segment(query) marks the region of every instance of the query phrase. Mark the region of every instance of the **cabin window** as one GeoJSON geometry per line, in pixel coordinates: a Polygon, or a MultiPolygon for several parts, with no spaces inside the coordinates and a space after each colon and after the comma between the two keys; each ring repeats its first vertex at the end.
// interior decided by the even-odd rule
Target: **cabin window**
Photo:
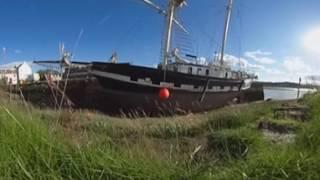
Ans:
{"type": "Polygon", "coordinates": [[[192,67],[189,67],[188,69],[188,73],[191,74],[192,74],[192,67]]]}
{"type": "Polygon", "coordinates": [[[136,77],[130,77],[130,80],[133,81],[138,81],[138,78],[136,77]]]}
{"type": "Polygon", "coordinates": [[[206,74],[208,77],[209,73],[209,69],[206,70],[206,74]]]}
{"type": "Polygon", "coordinates": [[[220,86],[220,88],[222,91],[225,87],[224,86],[220,86]]]}
{"type": "Polygon", "coordinates": [[[228,72],[226,72],[225,77],[226,78],[228,78],[228,72]]]}

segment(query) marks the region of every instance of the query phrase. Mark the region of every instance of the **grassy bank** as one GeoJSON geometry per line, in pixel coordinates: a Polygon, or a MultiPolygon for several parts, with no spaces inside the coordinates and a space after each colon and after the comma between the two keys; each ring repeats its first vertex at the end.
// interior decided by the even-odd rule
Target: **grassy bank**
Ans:
{"type": "Polygon", "coordinates": [[[33,108],[22,103],[8,103],[5,97],[1,97],[0,116],[0,179],[161,179],[320,179],[320,173],[320,118],[320,95],[311,95],[304,98],[300,103],[310,106],[307,122],[294,122],[289,119],[278,121],[272,119],[272,108],[279,106],[277,102],[256,103],[225,108],[201,114],[192,114],[184,116],[157,118],[146,118],[136,119],[114,118],[87,111],[69,112],[62,112],[60,118],[57,112],[33,108]],[[262,117],[269,117],[271,123],[275,123],[280,126],[290,126],[295,134],[294,141],[285,143],[271,140],[258,127],[262,117]]]}

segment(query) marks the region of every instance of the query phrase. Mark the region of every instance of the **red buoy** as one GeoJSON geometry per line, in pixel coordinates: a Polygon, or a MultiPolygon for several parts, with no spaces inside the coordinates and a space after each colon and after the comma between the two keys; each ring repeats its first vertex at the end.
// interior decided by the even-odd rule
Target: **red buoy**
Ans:
{"type": "Polygon", "coordinates": [[[170,97],[170,93],[168,89],[166,88],[161,88],[159,92],[159,97],[160,99],[165,100],[169,98],[170,97]]]}

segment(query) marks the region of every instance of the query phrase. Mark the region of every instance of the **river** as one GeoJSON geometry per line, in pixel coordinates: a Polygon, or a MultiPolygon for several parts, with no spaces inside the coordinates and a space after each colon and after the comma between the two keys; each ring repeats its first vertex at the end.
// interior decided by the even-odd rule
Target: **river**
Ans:
{"type": "MultiPolygon", "coordinates": [[[[264,87],[264,92],[265,100],[269,99],[276,100],[290,100],[297,99],[298,89],[299,88],[293,88],[275,87],[264,87]]],[[[302,89],[304,88],[300,89],[300,94],[299,98],[302,98],[305,94],[314,92],[317,90],[313,89],[302,89]]]]}

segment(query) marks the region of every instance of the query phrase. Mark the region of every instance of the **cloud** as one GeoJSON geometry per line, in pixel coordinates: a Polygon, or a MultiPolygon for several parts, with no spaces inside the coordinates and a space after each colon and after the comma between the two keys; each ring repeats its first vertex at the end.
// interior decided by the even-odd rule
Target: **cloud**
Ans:
{"type": "Polygon", "coordinates": [[[298,56],[285,56],[282,58],[276,59],[272,57],[273,53],[259,50],[255,51],[248,51],[244,53],[244,57],[238,57],[231,54],[225,54],[225,62],[236,70],[244,70],[248,72],[254,73],[259,76],[259,81],[269,81],[278,82],[285,81],[298,82],[300,77],[306,81],[303,82],[307,82],[307,77],[314,76],[320,77],[320,72],[316,70],[320,65],[319,56],[308,56],[301,54],[298,56]]]}
{"type": "Polygon", "coordinates": [[[286,70],[287,72],[295,74],[305,74],[303,75],[312,74],[314,72],[311,67],[304,62],[300,57],[286,57],[283,62],[283,66],[286,70]]]}
{"type": "MultiPolygon", "coordinates": [[[[235,67],[240,65],[241,66],[246,66],[248,63],[249,62],[245,59],[240,57],[236,57],[236,56],[230,54],[226,54],[224,57],[224,59],[225,63],[226,63],[231,66],[235,67]]],[[[220,55],[217,56],[220,57],[220,55]]]]}
{"type": "MultiPolygon", "coordinates": [[[[265,64],[252,63],[252,61],[257,62],[248,58],[239,57],[229,54],[225,54],[225,62],[229,65],[235,69],[241,67],[240,69],[250,72],[253,72],[258,75],[260,81],[271,81],[275,82],[284,81],[288,81],[297,82],[300,77],[306,77],[312,75],[318,74],[311,65],[310,61],[305,62],[302,57],[294,56],[290,56],[277,60],[278,63],[271,66],[265,66],[265,64]]],[[[269,52],[256,51],[256,52],[252,54],[262,55],[266,55],[270,56],[273,53],[269,52]]]]}
{"type": "Polygon", "coordinates": [[[304,35],[302,40],[302,44],[307,53],[313,54],[316,55],[320,55],[320,50],[319,52],[320,46],[320,26],[311,30],[304,35]]]}
{"type": "Polygon", "coordinates": [[[283,68],[281,69],[277,67],[272,67],[274,68],[266,68],[261,71],[258,72],[259,81],[269,81],[273,82],[288,81],[292,80],[290,75],[283,70],[283,68]]]}
{"type": "Polygon", "coordinates": [[[100,25],[102,25],[106,23],[111,17],[110,15],[106,15],[108,16],[104,16],[98,23],[100,25]]]}
{"type": "Polygon", "coordinates": [[[263,65],[257,64],[252,64],[246,59],[242,57],[237,57],[233,55],[229,54],[226,54],[225,57],[225,62],[234,68],[238,68],[243,69],[250,71],[259,71],[264,69],[265,67],[263,65]]]}
{"type": "Polygon", "coordinates": [[[7,60],[6,59],[7,50],[5,46],[4,48],[3,46],[1,55],[3,60],[7,60]]]}
{"type": "Polygon", "coordinates": [[[276,61],[273,59],[267,56],[271,56],[273,54],[270,52],[266,52],[259,50],[256,51],[251,51],[245,52],[245,57],[246,57],[253,60],[258,63],[260,64],[269,65],[274,64],[276,61]]]}
{"type": "MultiPolygon", "coordinates": [[[[314,59],[310,59],[304,56],[287,56],[280,59],[275,60],[272,56],[273,52],[264,52],[260,50],[249,52],[245,52],[245,57],[241,57],[230,54],[225,54],[224,59],[224,63],[233,68],[231,69],[244,71],[258,75],[258,80],[261,81],[284,82],[282,81],[298,82],[300,76],[304,80],[303,83],[307,82],[307,77],[313,75],[319,77],[320,73],[316,69],[320,64],[320,62],[315,63],[314,59]],[[273,64],[267,63],[262,64],[251,58],[248,58],[249,55],[251,57],[256,56],[254,57],[270,56],[269,59],[272,59],[273,62],[278,62],[273,64]]],[[[220,53],[215,56],[220,57],[220,53]]]]}
{"type": "Polygon", "coordinates": [[[273,54],[272,52],[267,52],[259,50],[255,50],[257,51],[248,51],[244,54],[247,54],[257,56],[269,56],[273,54]]]}
{"type": "Polygon", "coordinates": [[[312,67],[309,62],[304,61],[302,57],[285,57],[280,61],[278,62],[283,62],[277,66],[273,66],[272,68],[266,68],[259,72],[260,76],[260,80],[265,81],[288,81],[297,82],[300,77],[304,78],[308,76],[318,74],[318,72],[313,68],[312,67]]]}
{"type": "Polygon", "coordinates": [[[285,72],[280,70],[276,68],[265,68],[264,71],[269,74],[276,75],[284,75],[285,73],[285,72]]]}
{"type": "Polygon", "coordinates": [[[17,49],[15,49],[14,52],[16,54],[21,54],[23,52],[21,50],[17,49]]]}

